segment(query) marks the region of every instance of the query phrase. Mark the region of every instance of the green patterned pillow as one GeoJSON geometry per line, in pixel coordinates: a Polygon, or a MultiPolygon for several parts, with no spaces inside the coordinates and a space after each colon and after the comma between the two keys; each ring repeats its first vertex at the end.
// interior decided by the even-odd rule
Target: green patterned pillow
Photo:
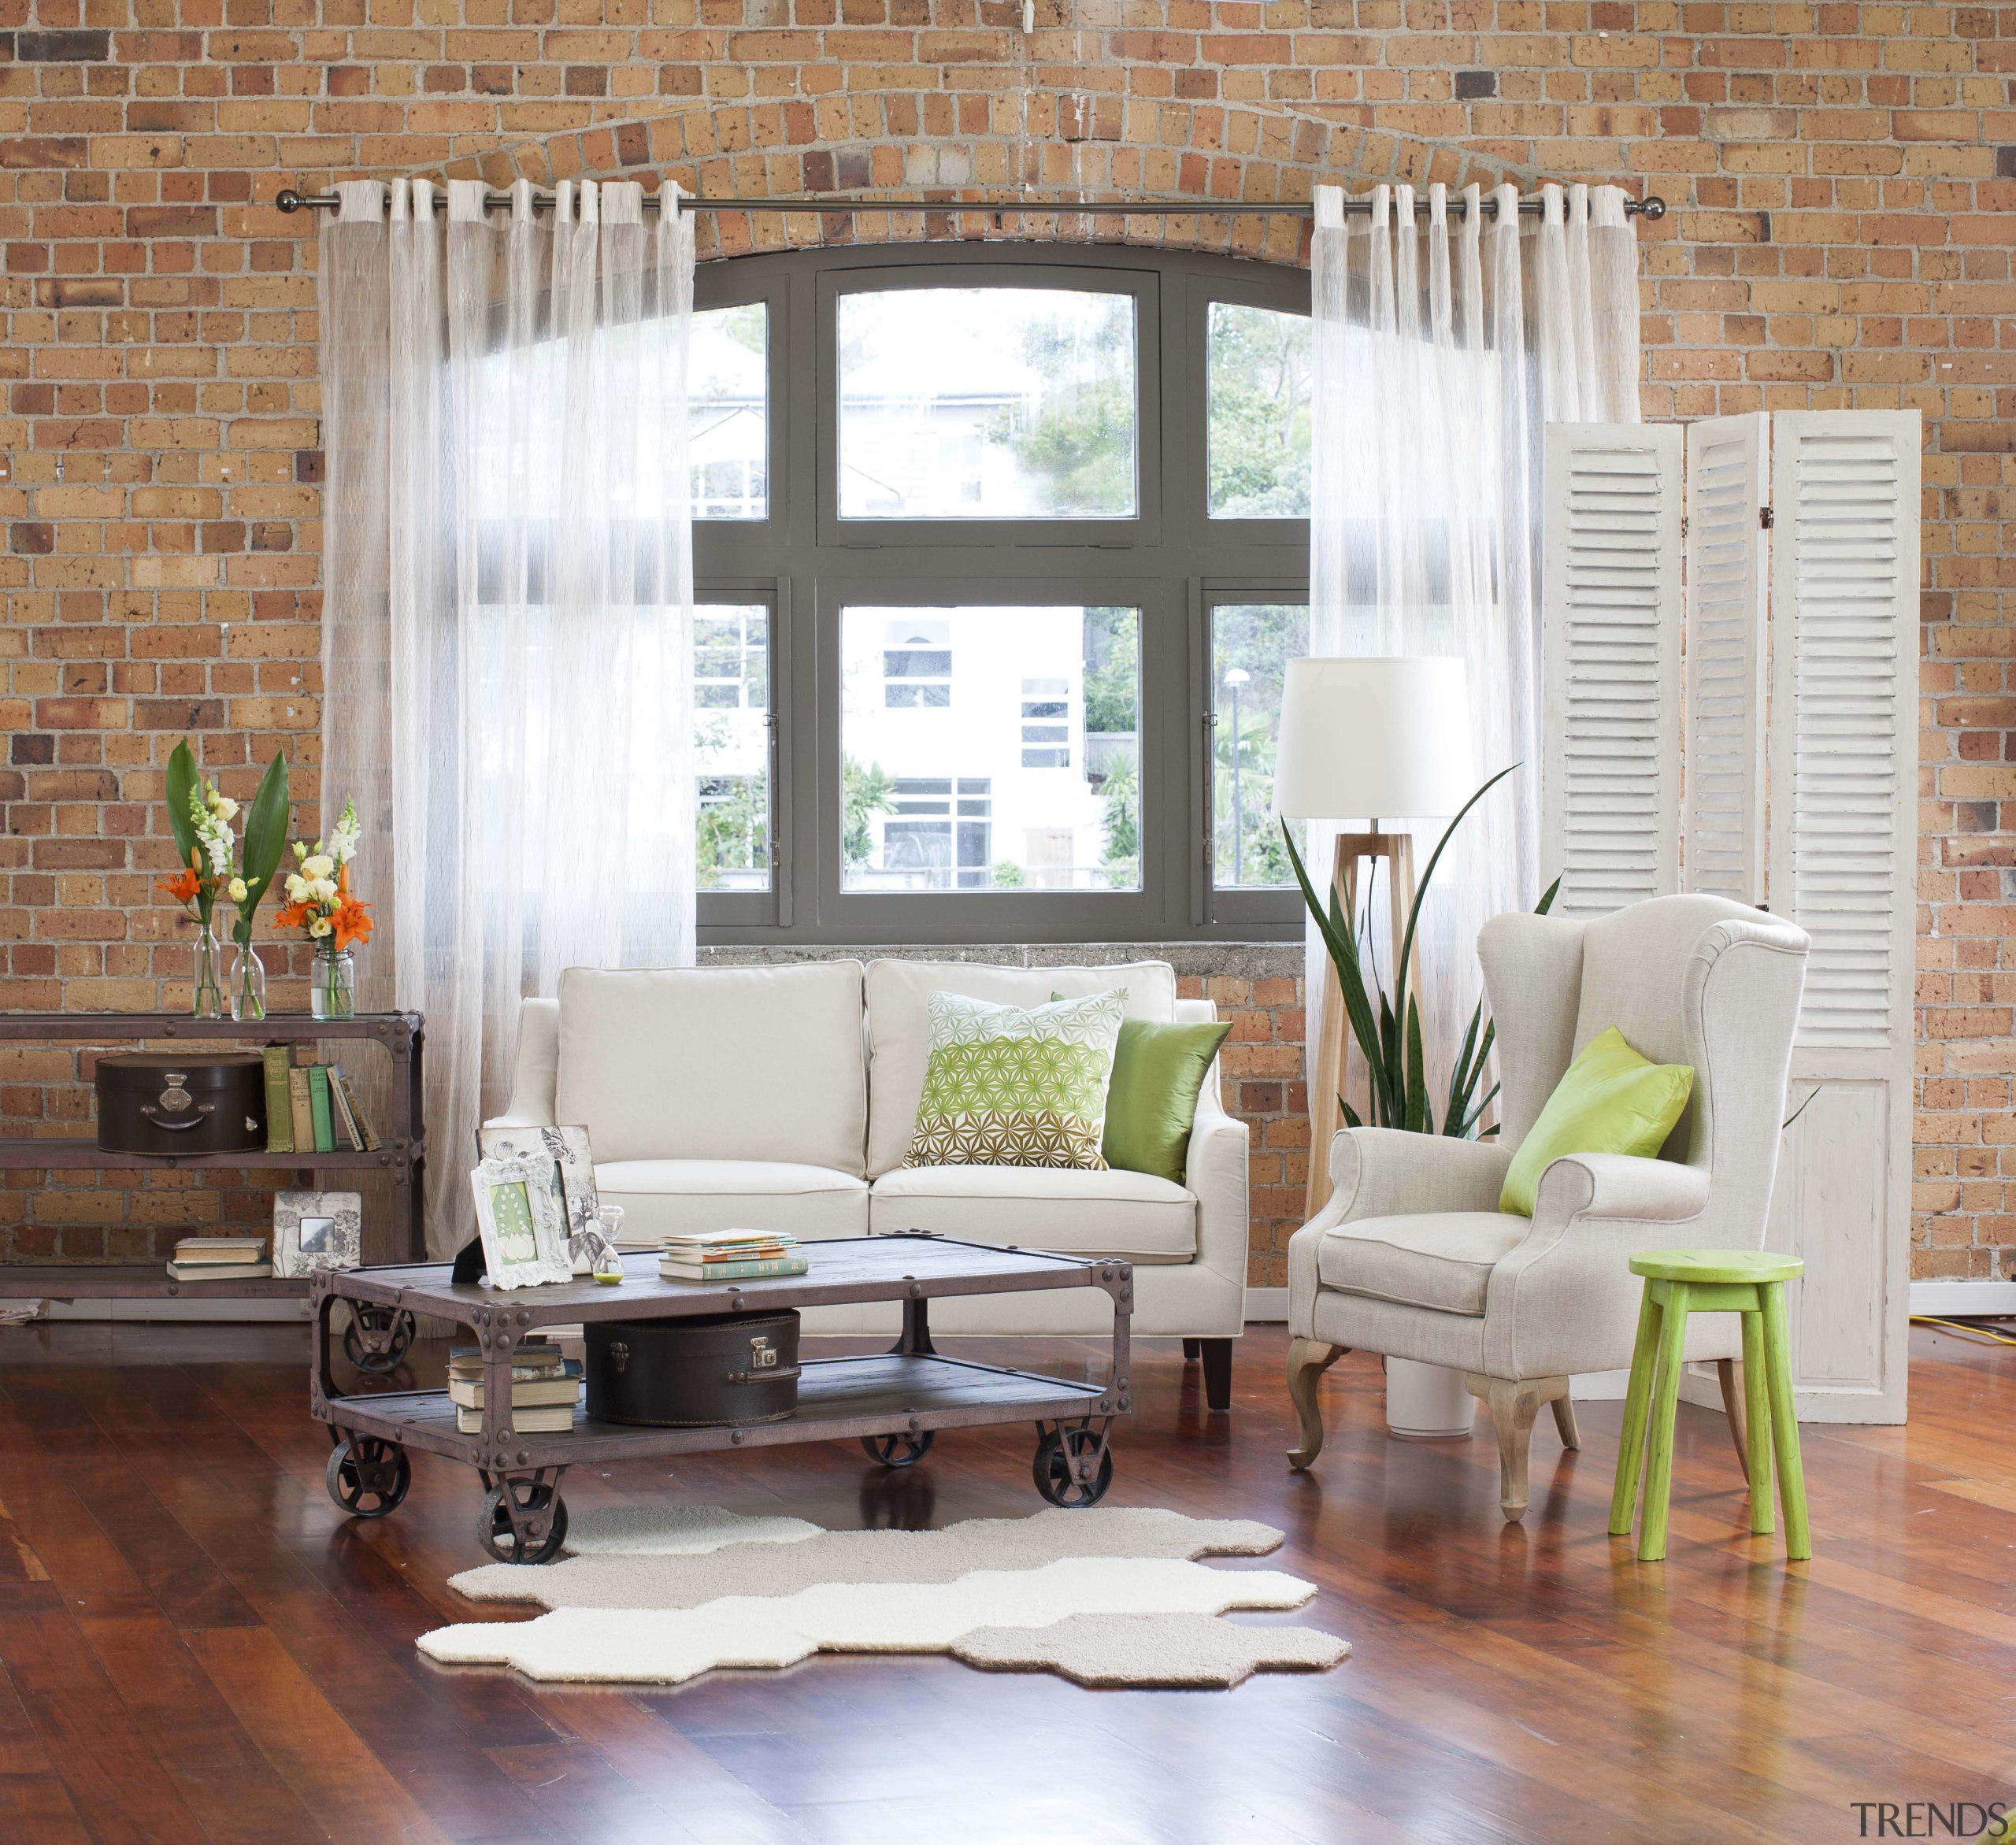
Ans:
{"type": "Polygon", "coordinates": [[[975,1165],[1102,1169],[1107,1165],[1101,1150],[1108,1089],[1126,996],[1125,988],[1027,1009],[999,1005],[940,991],[928,995],[930,1055],[907,1165],[975,1165]]]}

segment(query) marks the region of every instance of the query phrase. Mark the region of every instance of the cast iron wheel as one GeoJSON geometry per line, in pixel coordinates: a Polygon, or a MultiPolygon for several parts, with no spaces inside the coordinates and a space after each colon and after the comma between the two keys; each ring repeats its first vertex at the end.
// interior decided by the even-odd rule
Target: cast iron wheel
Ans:
{"type": "Polygon", "coordinates": [[[1095,1505],[1104,1496],[1111,1483],[1114,1465],[1110,1447],[1102,1454],[1096,1476],[1090,1485],[1081,1485],[1072,1477],[1063,1441],[1069,1442],[1070,1454],[1084,1455],[1093,1450],[1097,1439],[1091,1430],[1078,1427],[1062,1432],[1062,1441],[1058,1430],[1045,1430],[1038,1443],[1032,1471],[1037,1490],[1051,1505],[1066,1509],[1084,1509],[1095,1505]]]}
{"type": "Polygon", "coordinates": [[[532,1565],[548,1563],[558,1555],[568,1530],[568,1517],[565,1502],[550,1484],[508,1480],[493,1487],[486,1497],[477,1524],[478,1540],[493,1558],[502,1562],[532,1565]],[[503,1497],[506,1491],[513,1491],[521,1511],[550,1510],[551,1521],[544,1540],[536,1547],[527,1547],[513,1532],[503,1497]]]}
{"type": "Polygon", "coordinates": [[[861,1438],[861,1446],[870,1458],[887,1467],[898,1469],[914,1465],[928,1454],[932,1446],[935,1432],[927,1430],[916,1432],[899,1432],[861,1438]]]}
{"type": "Polygon", "coordinates": [[[413,1344],[416,1328],[413,1316],[406,1310],[352,1302],[350,1305],[351,1318],[343,1330],[344,1354],[353,1366],[368,1375],[383,1375],[395,1369],[413,1344]],[[382,1350],[372,1350],[365,1343],[365,1332],[389,1336],[389,1344],[382,1350]]]}
{"type": "Polygon", "coordinates": [[[333,1449],[326,1465],[325,1480],[331,1497],[347,1514],[372,1520],[386,1516],[398,1507],[409,1491],[411,1476],[410,1462],[402,1447],[380,1437],[358,1435],[342,1439],[333,1449]]]}

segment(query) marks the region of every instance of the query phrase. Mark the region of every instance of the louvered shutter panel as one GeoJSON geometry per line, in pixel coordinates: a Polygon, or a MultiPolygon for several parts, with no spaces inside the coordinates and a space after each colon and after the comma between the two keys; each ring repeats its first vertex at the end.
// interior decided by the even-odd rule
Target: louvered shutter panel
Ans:
{"type": "Polygon", "coordinates": [[[1769,1243],[1806,1260],[1791,1301],[1792,1351],[1800,1417],[1845,1422],[1899,1421],[1905,1416],[1911,1155],[1920,421],[1917,411],[1778,412],[1772,429],[1770,891],[1773,909],[1791,916],[1811,937],[1799,1031],[1791,1061],[1788,1113],[1773,1196],[1769,1243]]]}
{"type": "Polygon", "coordinates": [[[1547,428],[1543,581],[1544,728],[1540,878],[1562,877],[1555,913],[1577,917],[1605,913],[1678,888],[1682,430],[1677,426],[1554,424],[1547,428]]]}
{"type": "Polygon", "coordinates": [[[1799,1041],[1812,1047],[1878,1047],[1910,1039],[1915,816],[1919,417],[1915,410],[1778,413],[1774,429],[1772,604],[1774,641],[1772,892],[1774,908],[1791,916],[1811,937],[1799,1041]]]}
{"type": "Polygon", "coordinates": [[[1766,900],[1766,791],[1767,539],[1762,517],[1769,492],[1770,419],[1766,413],[1695,421],[1686,427],[1685,778],[1681,887],[1755,905],[1766,900]]]}

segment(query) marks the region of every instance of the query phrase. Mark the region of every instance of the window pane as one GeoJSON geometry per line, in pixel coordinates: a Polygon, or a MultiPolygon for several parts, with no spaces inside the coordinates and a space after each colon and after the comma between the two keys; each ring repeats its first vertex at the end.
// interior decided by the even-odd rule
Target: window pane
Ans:
{"type": "Polygon", "coordinates": [[[703,890],[765,891],[770,888],[769,843],[769,611],[765,605],[699,604],[695,609],[694,649],[696,796],[696,853],[699,886],[703,890]]]}
{"type": "Polygon", "coordinates": [[[1307,517],[1310,508],[1311,332],[1310,317],[1220,302],[1211,303],[1207,346],[1209,513],[1217,517],[1307,517]]]}
{"type": "Polygon", "coordinates": [[[694,314],[689,364],[690,455],[693,487],[692,517],[699,520],[762,520],[768,518],[767,306],[760,302],[699,311],[694,314]]]}
{"type": "Polygon", "coordinates": [[[1308,652],[1309,612],[1306,605],[1220,605],[1211,613],[1214,884],[1218,888],[1264,887],[1292,885],[1293,875],[1272,810],[1274,767],[1285,664],[1308,652]]]}
{"type": "Polygon", "coordinates": [[[1140,622],[1136,609],[1066,606],[913,609],[850,606],[842,615],[843,884],[849,891],[1139,889],[1139,750],[1140,622]]]}
{"type": "Polygon", "coordinates": [[[952,288],[845,292],[838,298],[839,515],[849,519],[1131,518],[1137,513],[1135,307],[1131,295],[1043,289],[952,288]]]}

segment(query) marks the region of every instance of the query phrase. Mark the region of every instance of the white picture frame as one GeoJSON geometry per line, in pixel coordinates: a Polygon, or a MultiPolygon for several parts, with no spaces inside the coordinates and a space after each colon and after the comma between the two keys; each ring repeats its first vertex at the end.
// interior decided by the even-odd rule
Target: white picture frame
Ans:
{"type": "Polygon", "coordinates": [[[275,1277],[298,1278],[318,1271],[354,1269],[361,1265],[361,1194],[349,1191],[326,1191],[285,1188],[275,1192],[271,1265],[275,1277]]]}
{"type": "Polygon", "coordinates": [[[484,1158],[471,1172],[470,1179],[489,1285],[502,1291],[572,1281],[573,1275],[564,1207],[554,1184],[551,1162],[543,1155],[535,1158],[484,1158]]]}
{"type": "Polygon", "coordinates": [[[578,1277],[595,1273],[598,1260],[615,1252],[599,1221],[599,1203],[587,1129],[582,1126],[507,1125],[482,1127],[478,1132],[479,1154],[484,1158],[523,1158],[554,1162],[554,1181],[566,1221],[573,1273],[578,1277]]]}

